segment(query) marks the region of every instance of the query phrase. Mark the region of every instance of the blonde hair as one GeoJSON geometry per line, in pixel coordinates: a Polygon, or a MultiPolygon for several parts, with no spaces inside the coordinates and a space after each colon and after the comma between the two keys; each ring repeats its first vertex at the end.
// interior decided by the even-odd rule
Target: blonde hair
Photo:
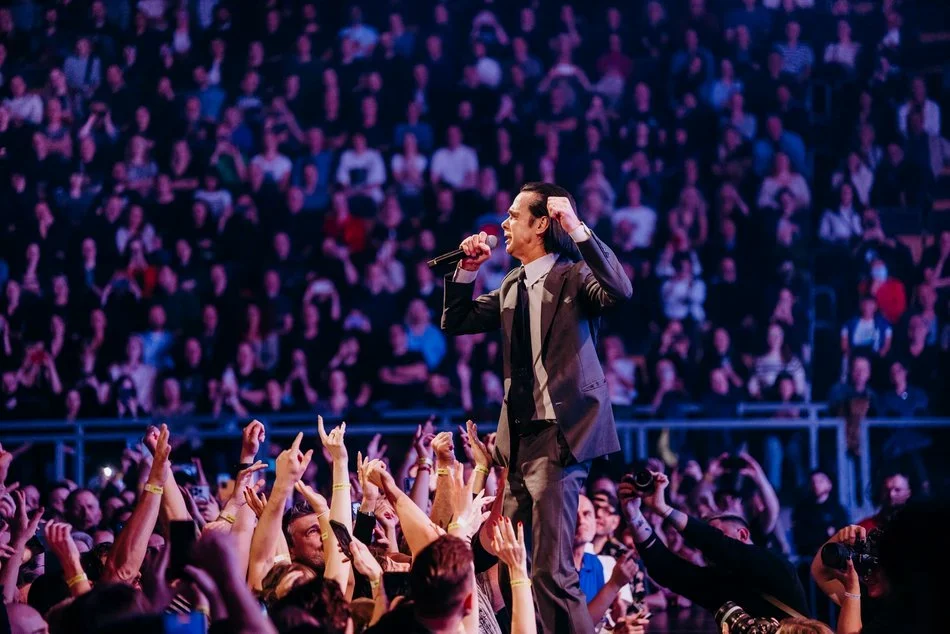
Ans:
{"type": "Polygon", "coordinates": [[[801,618],[790,618],[782,621],[776,634],[834,634],[832,630],[825,624],[817,620],[801,618]]]}

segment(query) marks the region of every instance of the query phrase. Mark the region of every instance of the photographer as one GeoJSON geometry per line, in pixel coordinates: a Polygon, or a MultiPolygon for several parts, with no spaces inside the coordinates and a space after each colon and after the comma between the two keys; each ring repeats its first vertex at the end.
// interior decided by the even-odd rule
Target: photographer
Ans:
{"type": "MultiPolygon", "coordinates": [[[[846,562],[846,570],[841,570],[826,566],[822,556],[823,546],[814,557],[811,567],[812,575],[819,588],[837,605],[841,608],[837,630],[838,634],[859,634],[862,630],[862,597],[860,578],[851,559],[846,562]]],[[[845,527],[836,533],[826,544],[845,544],[853,549],[858,543],[867,541],[867,533],[863,527],[853,525],[845,527]]],[[[872,583],[868,587],[868,596],[876,598],[886,589],[883,583],[872,583]]],[[[871,578],[877,578],[877,571],[873,571],[871,578]]]]}
{"type": "Polygon", "coordinates": [[[690,517],[668,505],[664,494],[670,482],[665,475],[652,472],[653,486],[639,489],[625,477],[618,491],[639,552],[650,576],[658,583],[686,597],[712,613],[729,600],[744,607],[751,616],[783,618],[808,613],[804,591],[793,568],[784,558],[752,543],[748,524],[738,516],[718,516],[707,523],[690,517]],[[687,543],[701,551],[708,565],[703,567],[692,564],[672,554],[658,537],[641,511],[641,502],[682,534],[687,543]]]}

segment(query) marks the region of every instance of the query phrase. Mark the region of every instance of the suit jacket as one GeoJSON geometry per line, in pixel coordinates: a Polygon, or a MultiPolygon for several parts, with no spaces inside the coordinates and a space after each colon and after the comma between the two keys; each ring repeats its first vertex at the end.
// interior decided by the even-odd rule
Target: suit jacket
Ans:
{"type": "MultiPolygon", "coordinates": [[[[544,281],[541,321],[542,360],[549,376],[548,387],[558,423],[575,459],[582,462],[620,450],[605,377],[596,349],[596,338],[600,315],[603,311],[632,296],[631,284],[614,253],[595,236],[577,244],[583,259],[576,263],[561,255],[544,281]]],[[[454,282],[451,275],[446,277],[442,327],[448,334],[461,335],[501,329],[503,337],[505,403],[501,408],[496,444],[501,463],[507,464],[510,457],[510,434],[507,415],[507,396],[510,385],[510,356],[512,326],[518,294],[517,289],[518,269],[513,269],[503,280],[500,288],[473,299],[473,285],[454,282]]]]}

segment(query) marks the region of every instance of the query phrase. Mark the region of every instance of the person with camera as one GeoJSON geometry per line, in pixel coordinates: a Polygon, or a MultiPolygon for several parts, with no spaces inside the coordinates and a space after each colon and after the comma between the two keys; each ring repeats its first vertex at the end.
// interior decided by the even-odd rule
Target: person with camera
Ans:
{"type": "MultiPolygon", "coordinates": [[[[815,556],[811,568],[813,578],[819,587],[841,610],[839,614],[837,630],[838,634],[859,634],[863,628],[862,619],[861,580],[854,564],[854,555],[864,551],[867,543],[867,532],[862,526],[850,525],[841,529],[825,543],[815,556]]],[[[869,597],[878,597],[885,589],[884,584],[872,583],[868,588],[869,597]]],[[[869,571],[875,577],[874,571],[869,571]]]]}
{"type": "Polygon", "coordinates": [[[653,580],[714,613],[729,600],[741,606],[753,617],[799,617],[809,612],[804,591],[793,567],[784,557],[752,543],[750,527],[742,517],[731,515],[717,516],[706,522],[692,518],[668,505],[665,494],[670,482],[666,475],[654,472],[640,472],[636,477],[626,476],[618,488],[619,497],[643,562],[653,580]],[[689,545],[701,551],[707,563],[705,567],[695,565],[676,556],[669,551],[641,510],[642,504],[681,534],[689,545]]]}

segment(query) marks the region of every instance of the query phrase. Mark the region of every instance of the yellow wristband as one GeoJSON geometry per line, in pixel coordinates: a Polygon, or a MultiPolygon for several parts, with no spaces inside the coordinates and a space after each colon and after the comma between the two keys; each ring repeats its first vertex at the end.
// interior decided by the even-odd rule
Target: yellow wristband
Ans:
{"type": "Polygon", "coordinates": [[[162,486],[154,485],[146,483],[143,488],[145,492],[152,493],[159,496],[163,495],[164,490],[162,486]]]}
{"type": "Polygon", "coordinates": [[[375,590],[379,588],[380,584],[380,580],[374,580],[370,579],[369,582],[371,589],[375,591],[375,590]]]}
{"type": "Polygon", "coordinates": [[[457,522],[450,522],[447,528],[447,531],[451,531],[459,528],[462,526],[457,522]]]}
{"type": "Polygon", "coordinates": [[[333,484],[332,487],[332,491],[345,490],[351,489],[350,488],[350,484],[348,483],[339,483],[337,484],[333,484]]]}
{"type": "Polygon", "coordinates": [[[330,534],[329,532],[325,532],[321,534],[321,539],[325,541],[329,539],[330,534]]]}
{"type": "Polygon", "coordinates": [[[513,588],[523,586],[531,586],[531,579],[521,579],[519,580],[515,580],[511,581],[510,586],[513,588]]]}
{"type": "Polygon", "coordinates": [[[88,581],[88,577],[85,573],[81,573],[67,580],[67,585],[70,589],[79,584],[88,581]]]}
{"type": "Polygon", "coordinates": [[[439,476],[448,476],[450,472],[448,468],[437,468],[436,471],[436,475],[439,476]]]}
{"type": "Polygon", "coordinates": [[[476,465],[474,469],[475,472],[481,473],[485,475],[489,475],[490,471],[487,467],[480,465],[476,465]]]}
{"type": "Polygon", "coordinates": [[[209,607],[198,605],[192,607],[192,611],[204,615],[209,621],[211,617],[210,612],[209,607]]]}
{"type": "Polygon", "coordinates": [[[222,513],[218,516],[218,519],[225,521],[228,523],[233,525],[237,519],[233,516],[228,514],[222,513]]]}

